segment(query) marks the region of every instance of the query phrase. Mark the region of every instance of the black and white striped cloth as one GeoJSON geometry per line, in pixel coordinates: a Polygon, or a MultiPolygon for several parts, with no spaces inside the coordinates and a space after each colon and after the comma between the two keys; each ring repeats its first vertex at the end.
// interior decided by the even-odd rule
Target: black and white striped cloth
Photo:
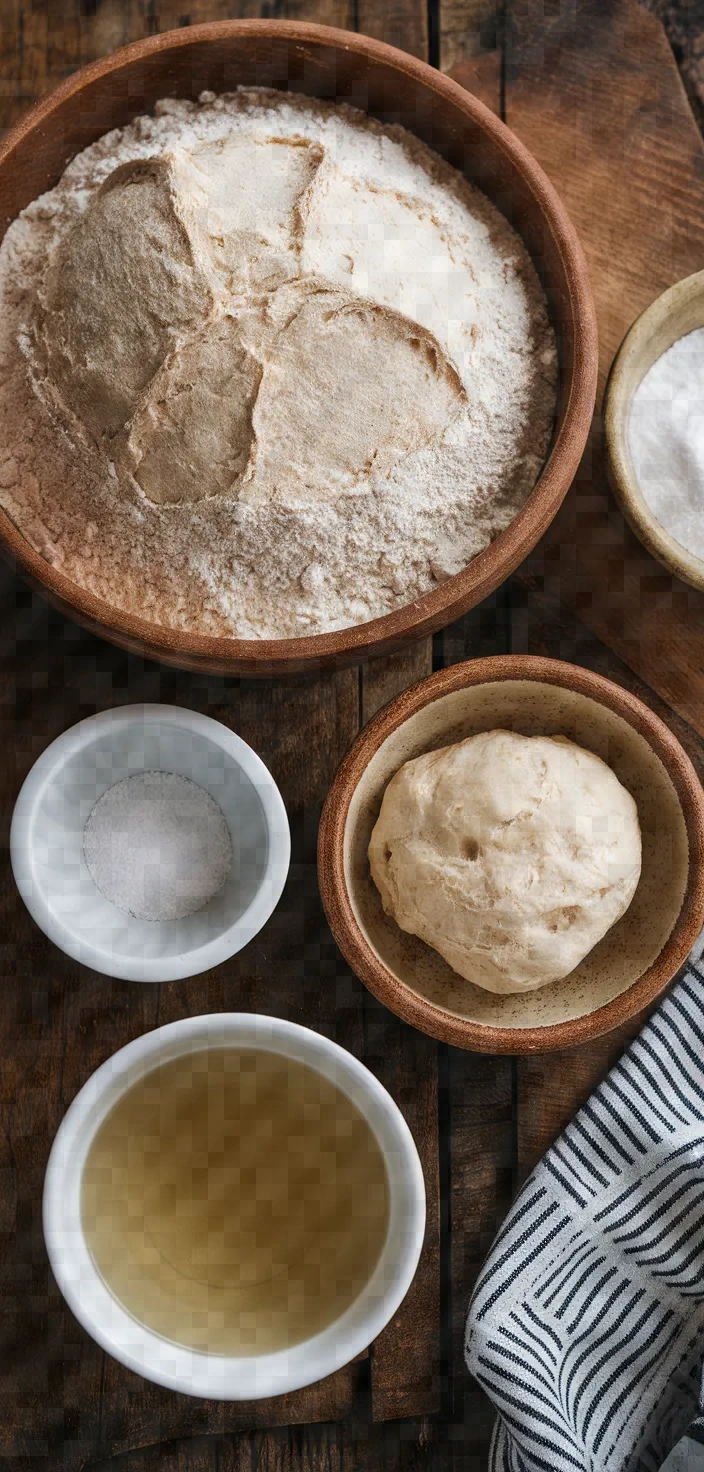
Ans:
{"type": "Polygon", "coordinates": [[[466,1337],[467,1365],[491,1398],[498,1412],[489,1462],[491,1472],[658,1472],[671,1449],[702,1410],[700,1384],[704,1351],[704,964],[690,966],[620,1061],[532,1173],[492,1247],[470,1304],[466,1337]]]}

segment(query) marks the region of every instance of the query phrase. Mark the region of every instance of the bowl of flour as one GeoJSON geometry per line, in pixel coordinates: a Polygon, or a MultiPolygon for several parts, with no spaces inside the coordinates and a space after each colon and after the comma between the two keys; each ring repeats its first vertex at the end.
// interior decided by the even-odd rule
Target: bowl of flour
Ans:
{"type": "Polygon", "coordinates": [[[0,152],[0,192],[9,222],[0,250],[0,539],[58,605],[112,640],[182,666],[262,674],[328,665],[391,649],[440,627],[488,594],[525,556],[555,514],[582,453],[593,405],[596,365],[594,314],[581,250],[559,201],[536,164],[505,127],[462,89],[424,64],[362,36],[282,22],[227,22],[142,41],[70,78],[10,132],[0,152]]]}

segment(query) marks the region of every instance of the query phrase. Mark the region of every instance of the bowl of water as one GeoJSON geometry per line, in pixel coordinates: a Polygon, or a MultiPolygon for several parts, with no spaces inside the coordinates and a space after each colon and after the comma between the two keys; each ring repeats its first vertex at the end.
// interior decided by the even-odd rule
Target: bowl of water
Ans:
{"type": "Polygon", "coordinates": [[[106,975],[137,981],[171,981],[204,972],[241,950],[263,927],[279,901],[290,863],[290,833],[284,804],[276,784],[260,758],[240,737],[216,720],[185,708],[146,704],[102,712],[75,725],[51,743],[31,769],[18,795],[9,836],[12,868],[19,891],[35,922],[68,956],[106,975]]]}
{"type": "Polygon", "coordinates": [[[100,1346],[131,1371],[174,1391],[215,1400],[244,1401],[292,1392],[332,1374],[360,1354],[394,1317],[414,1278],[424,1237],[426,1217],[423,1171],[410,1129],[390,1095],[362,1063],[332,1040],[285,1019],[254,1014],[217,1013],[178,1020],[136,1038],[105,1061],[87,1080],[64,1116],[47,1164],[43,1203],[44,1236],[56,1282],[78,1321],[100,1346]]]}

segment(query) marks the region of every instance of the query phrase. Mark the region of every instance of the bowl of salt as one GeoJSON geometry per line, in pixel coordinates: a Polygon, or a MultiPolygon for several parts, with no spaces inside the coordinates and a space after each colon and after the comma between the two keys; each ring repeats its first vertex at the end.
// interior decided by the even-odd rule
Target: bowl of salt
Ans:
{"type": "Polygon", "coordinates": [[[661,294],[635,321],[622,343],[611,370],[604,399],[604,419],[610,481],[627,522],[649,552],[673,574],[696,589],[704,590],[704,271],[689,276],[661,294]]]}
{"type": "Polygon", "coordinates": [[[240,737],[215,720],[187,709],[160,705],[137,705],[100,713],[71,727],[49,746],[31,769],[17,797],[10,833],[11,863],[20,894],[37,924],[67,955],[109,976],[136,981],[163,982],[200,974],[237,953],[260,931],[278,903],[290,865],[290,835],[284,804],[275,782],[259,757],[240,737]]]}

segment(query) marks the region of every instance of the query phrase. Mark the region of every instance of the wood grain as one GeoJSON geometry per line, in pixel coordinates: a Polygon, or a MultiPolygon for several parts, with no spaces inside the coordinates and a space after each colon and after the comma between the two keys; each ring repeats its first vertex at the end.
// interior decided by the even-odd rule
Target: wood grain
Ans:
{"type": "Polygon", "coordinates": [[[17,1174],[16,1230],[8,1235],[2,1273],[4,1300],[18,1305],[12,1330],[12,1373],[3,1384],[2,1450],[9,1456],[27,1453],[38,1439],[52,1456],[61,1446],[64,1467],[80,1466],[86,1452],[105,1455],[194,1431],[213,1433],[245,1426],[335,1420],[351,1411],[363,1369],[357,1364],[298,1394],[251,1406],[201,1402],[165,1391],[131,1374],[99,1350],[77,1325],[51,1283],[42,1246],[39,1213],[43,1169],[50,1142],[65,1109],[88,1075],[110,1054],[140,1032],[183,1015],[219,1010],[254,1010],[290,1016],[334,1037],[360,1056],[363,1052],[363,990],[352,975],[341,976],[318,901],[314,852],[318,804],[358,724],[358,684],[355,670],[281,688],[198,680],[143,665],[66,624],[3,575],[4,607],[30,604],[30,637],[12,637],[10,617],[3,620],[3,719],[7,750],[16,752],[15,761],[3,765],[0,808],[5,826],[2,889],[5,944],[14,955],[0,995],[0,1024],[12,1061],[2,1075],[2,1109],[17,1174]],[[13,890],[6,850],[7,824],[18,785],[46,740],[97,708],[145,699],[181,704],[210,713],[234,729],[263,755],[280,784],[292,822],[293,858],[288,885],[275,915],[249,948],[203,977],[159,987],[111,981],[67,960],[36,930],[13,890]],[[305,746],[306,762],[294,755],[292,731],[305,746]],[[36,1018],[32,998],[42,996],[42,1016],[36,1018]],[[33,1289],[25,1281],[31,1263],[33,1289]]]}
{"type": "Polygon", "coordinates": [[[697,122],[700,128],[704,127],[704,16],[700,6],[687,4],[687,0],[642,0],[646,7],[662,23],[676,59],[679,71],[697,122]]]}
{"type": "Polygon", "coordinates": [[[449,70],[449,75],[498,115],[502,116],[502,54],[497,48],[457,62],[449,70]]]}
{"type": "Polygon", "coordinates": [[[499,7],[495,0],[440,0],[440,68],[454,75],[454,68],[485,52],[492,51],[497,47],[499,28],[499,7]]]}
{"type": "MultiPolygon", "coordinates": [[[[173,1466],[209,1466],[226,1453],[228,1465],[289,1465],[298,1423],[338,1422],[360,1404],[378,1418],[437,1409],[437,1359],[440,1334],[437,1100],[435,1045],[391,1020],[391,1033],[375,1053],[386,1084],[402,1103],[418,1140],[428,1186],[428,1240],[408,1310],[404,1305],[375,1353],[373,1370],[367,1357],[304,1392],[250,1405],[208,1403],[173,1395],[132,1375],[98,1349],[73,1320],[48,1276],[38,1208],[46,1153],[63,1112],[89,1073],[119,1046],[146,1029],[181,1016],[232,1007],[286,1015],[325,1032],[361,1056],[366,1048],[366,992],[341,961],[323,920],[315,876],[315,843],[320,802],[365,710],[387,699],[429,669],[430,643],[388,660],[376,660],[364,680],[355,669],[280,684],[180,674],[106,647],[53,612],[3,572],[0,583],[5,641],[0,653],[8,749],[17,752],[16,763],[4,769],[0,811],[7,820],[18,785],[45,744],[74,721],[107,705],[146,700],[188,705],[224,721],[254,746],[273,771],[284,795],[292,826],[293,854],[289,881],[275,916],[242,955],[204,977],[160,987],[136,987],[99,977],[69,962],[36,931],[17,899],[5,852],[0,881],[0,902],[12,961],[0,1011],[13,1059],[0,1088],[3,1119],[10,1121],[0,1157],[8,1190],[0,1227],[6,1229],[3,1289],[22,1305],[4,1324],[12,1344],[12,1371],[5,1379],[0,1448],[19,1464],[28,1456],[67,1468],[161,1461],[163,1443],[174,1447],[173,1466]],[[288,1428],[272,1441],[269,1431],[253,1442],[250,1427],[288,1428]],[[424,1085],[413,1087],[422,1054],[424,1085]]],[[[4,89],[2,120],[78,65],[127,41],[177,23],[261,13],[263,6],[191,6],[187,18],[177,6],[130,5],[98,4],[16,12],[18,86],[4,89]]],[[[375,16],[375,34],[402,41],[421,54],[426,43],[425,7],[398,4],[375,16]]],[[[349,26],[352,7],[325,4],[277,6],[277,14],[349,26]]],[[[310,1432],[306,1465],[326,1467],[332,1449],[310,1432]]]]}
{"type": "MultiPolygon", "coordinates": [[[[521,1182],[635,1036],[652,1008],[647,1008],[621,1028],[582,1047],[539,1059],[518,1058],[516,1083],[517,1125],[517,1181],[521,1182]]],[[[648,703],[651,709],[666,722],[687,751],[700,779],[704,781],[704,741],[681,719],[574,615],[570,616],[540,590],[534,590],[530,597],[520,586],[513,591],[512,639],[514,651],[570,660],[606,676],[648,703]]]]}
{"type": "MultiPolygon", "coordinates": [[[[473,1055],[448,1048],[441,1076],[447,1087],[452,1144],[450,1178],[447,1184],[447,1226],[451,1241],[451,1267],[449,1283],[452,1307],[449,1353],[453,1367],[462,1366],[466,1310],[479,1270],[513,1198],[516,1174],[515,1059],[473,1055]]],[[[451,1382],[450,1421],[466,1428],[466,1436],[456,1453],[458,1469],[470,1464],[463,1457],[477,1456],[476,1467],[484,1466],[494,1415],[486,1396],[467,1375],[458,1374],[456,1369],[451,1382]]]]}
{"type": "MultiPolygon", "coordinates": [[[[605,1069],[621,1038],[555,1058],[514,1063],[441,1049],[439,1098],[445,1200],[443,1281],[445,1394],[440,1418],[372,1424],[369,1364],[355,1367],[355,1405],[342,1423],[227,1431],[216,1407],[210,1421],[193,1401],[169,1411],[155,1399],[140,1401],[137,1382],[119,1415],[110,1378],[48,1282],[37,1206],[44,1162],[55,1124],[84,1075],[122,1040],[170,1016],[231,1004],[286,1012],[340,1036],[359,1038],[358,984],[344,967],[321,922],[312,860],[320,798],[359,722],[428,670],[429,646],[355,670],[311,682],[252,684],[201,675],[186,677],[115,651],[84,634],[5,574],[0,579],[0,713],[6,758],[0,778],[0,909],[3,970],[0,1022],[11,1045],[3,1050],[0,1107],[9,1132],[0,1138],[0,1230],[6,1255],[2,1292],[21,1305],[0,1324],[4,1353],[2,1449],[18,1469],[86,1467],[91,1472],[356,1472],[478,1472],[485,1467],[492,1414],[463,1371],[461,1341],[466,1302],[476,1271],[509,1200],[517,1167],[524,1174],[605,1069]],[[39,936],[17,902],[7,856],[7,823],[12,800],[30,764],[54,735],[95,708],[141,699],[180,702],[224,718],[254,743],[278,778],[294,813],[295,863],[281,908],[234,968],[166,988],[131,987],[82,972],[39,936]],[[101,1427],[96,1393],[102,1383],[106,1396],[101,1427]]],[[[634,677],[563,608],[573,579],[586,618],[696,724],[702,689],[686,660],[692,611],[686,590],[658,582],[658,570],[631,547],[624,568],[619,561],[619,529],[604,529],[603,486],[586,464],[579,533],[570,522],[561,548],[531,564],[512,592],[513,614],[505,589],[435,640],[435,664],[516,648],[564,654],[628,682],[634,677]],[[592,515],[610,570],[607,590],[577,547],[592,534],[592,515]],[[647,641],[633,617],[634,592],[647,603],[647,641]],[[666,661],[673,674],[666,690],[661,673],[666,661]],[[662,609],[675,621],[663,629],[662,609]]],[[[213,0],[17,0],[0,8],[0,126],[8,126],[34,98],[85,61],[169,25],[263,13],[266,4],[234,5],[213,0]]],[[[569,128],[583,88],[607,108],[612,62],[623,87],[648,78],[641,111],[632,116],[630,138],[684,116],[689,154],[695,147],[662,33],[648,21],[639,48],[619,54],[619,32],[609,31],[602,49],[582,28],[579,45],[593,58],[564,94],[554,48],[551,79],[541,64],[540,45],[548,24],[537,1],[515,16],[510,122],[521,132],[521,114],[545,150],[569,128]],[[533,81],[518,94],[518,81],[530,64],[533,81]]],[[[494,20],[482,0],[430,0],[443,66],[498,113],[501,106],[501,54],[474,55],[478,37],[488,45],[494,20]]],[[[268,14],[355,24],[422,56],[428,34],[424,3],[325,2],[268,5],[268,14]]],[[[695,762],[702,762],[699,738],[670,713],[667,718],[695,762]]],[[[608,310],[635,315],[643,286],[624,278],[624,303],[608,310]]],[[[666,154],[678,197],[683,194],[678,142],[666,154]]],[[[347,1404],[338,1389],[336,1405],[318,1404],[330,1416],[347,1404]]],[[[579,208],[579,168],[574,165],[574,216],[579,208]]],[[[609,28],[609,16],[600,11],[592,24],[609,28]]]]}
{"type": "MultiPolygon", "coordinates": [[[[413,1285],[394,1318],[373,1345],[371,1369],[371,1416],[375,1422],[436,1413],[440,1407],[441,1308],[440,1296],[440,1191],[437,1072],[437,1044],[394,1019],[366,992],[364,1004],[365,1059],[399,1105],[414,1135],[425,1177],[427,1221],[423,1250],[413,1285]]],[[[398,655],[372,660],[360,668],[360,724],[364,725],[379,708],[432,671],[432,641],[424,640],[398,655]]]]}
{"type": "Polygon", "coordinates": [[[397,655],[371,660],[361,667],[361,724],[365,724],[380,709],[404,689],[429,675],[432,671],[432,640],[424,640],[397,655]]]}
{"type": "Polygon", "coordinates": [[[355,29],[363,33],[408,52],[424,60],[428,60],[428,6],[425,0],[357,0],[355,29]]]}
{"type": "MultiPolygon", "coordinates": [[[[704,219],[704,149],[660,24],[634,4],[581,0],[575,9],[551,16],[525,0],[517,0],[508,9],[505,97],[507,122],[539,158],[567,205],[587,254],[599,321],[601,391],[616,349],[635,316],[668,285],[701,267],[700,233],[704,219]]],[[[545,537],[520,569],[519,580],[578,611],[591,628],[696,728],[704,734],[704,596],[669,575],[643,548],[625,522],[607,485],[601,421],[597,416],[575,484],[545,537]]],[[[456,65],[451,75],[497,110],[500,104],[497,58],[456,65]]]]}
{"type": "Polygon", "coordinates": [[[275,7],[264,0],[182,0],[43,0],[29,4],[17,0],[0,8],[0,127],[6,128],[39,97],[79,67],[143,37],[202,22],[276,14],[276,19],[306,19],[353,30],[354,26],[354,0],[277,0],[275,7]]]}
{"type": "Polygon", "coordinates": [[[425,1177],[427,1217],[423,1254],[413,1283],[397,1314],[375,1342],[372,1351],[372,1419],[385,1421],[439,1410],[441,1337],[440,1314],[440,1217],[438,1147],[438,1092],[437,1043],[397,1021],[395,1027],[385,1009],[370,996],[365,1006],[365,1059],[397,1102],[412,1131],[417,1145],[425,1177]],[[432,1333],[417,1334],[420,1323],[432,1326],[432,1333]]]}
{"type": "Polygon", "coordinates": [[[546,167],[576,225],[587,256],[600,322],[600,384],[631,321],[660,291],[701,265],[700,233],[704,224],[704,149],[661,25],[631,0],[578,0],[573,8],[544,13],[528,0],[512,0],[507,28],[506,87],[506,121],[546,167]]]}
{"type": "MultiPolygon", "coordinates": [[[[527,0],[513,0],[509,9],[505,88],[507,121],[544,165],[569,209],[587,255],[599,320],[601,389],[618,344],[637,314],[667,286],[702,266],[700,241],[704,222],[704,149],[660,24],[629,0],[579,0],[572,9],[549,14],[527,0]]],[[[598,418],[574,486],[544,539],[520,571],[531,587],[541,586],[578,612],[587,624],[699,731],[704,733],[704,597],[672,577],[644,550],[626,524],[607,485],[601,425],[598,418]]]]}

